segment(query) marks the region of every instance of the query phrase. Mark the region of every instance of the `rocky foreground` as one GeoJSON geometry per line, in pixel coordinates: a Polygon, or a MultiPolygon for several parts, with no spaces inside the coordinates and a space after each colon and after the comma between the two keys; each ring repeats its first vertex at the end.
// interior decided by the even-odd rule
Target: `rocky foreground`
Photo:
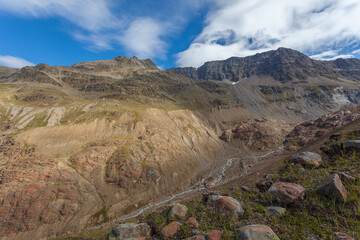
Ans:
{"type": "MultiPolygon", "coordinates": [[[[277,239],[345,239],[352,240],[360,238],[360,222],[359,218],[360,200],[360,154],[360,123],[357,117],[358,108],[342,111],[324,116],[317,120],[302,124],[294,129],[298,129],[308,125],[312,126],[311,133],[324,129],[325,133],[321,137],[315,137],[303,146],[297,145],[298,151],[294,153],[288,152],[285,158],[274,167],[268,170],[266,174],[258,177],[256,184],[241,185],[241,181],[210,190],[201,190],[201,196],[190,200],[179,200],[169,205],[142,215],[125,223],[119,224],[108,230],[105,228],[98,231],[83,232],[76,237],[69,239],[189,239],[193,240],[240,239],[260,240],[277,239]],[[314,123],[322,123],[315,130],[314,123]],[[331,130],[326,130],[329,125],[333,126],[331,130]]],[[[289,136],[286,148],[292,147],[294,143],[289,136]]]]}

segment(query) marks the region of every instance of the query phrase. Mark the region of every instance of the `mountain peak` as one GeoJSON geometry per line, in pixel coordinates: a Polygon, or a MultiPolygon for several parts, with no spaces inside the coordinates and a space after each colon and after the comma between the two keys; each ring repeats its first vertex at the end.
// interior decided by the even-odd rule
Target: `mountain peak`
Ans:
{"type": "Polygon", "coordinates": [[[119,63],[131,66],[137,66],[154,69],[158,69],[157,65],[154,63],[153,63],[151,59],[140,59],[135,56],[131,57],[133,58],[128,58],[124,56],[119,56],[112,59],[119,63]]]}

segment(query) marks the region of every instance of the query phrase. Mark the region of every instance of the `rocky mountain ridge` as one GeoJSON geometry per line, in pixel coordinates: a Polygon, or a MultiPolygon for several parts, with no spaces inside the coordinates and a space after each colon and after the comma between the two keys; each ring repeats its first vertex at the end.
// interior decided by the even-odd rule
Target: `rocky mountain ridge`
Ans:
{"type": "Polygon", "coordinates": [[[247,79],[253,76],[269,76],[277,81],[281,83],[296,82],[307,82],[308,78],[320,77],[339,80],[344,79],[352,81],[360,81],[360,60],[355,58],[351,59],[337,59],[333,61],[324,61],[314,60],[299,52],[291,49],[283,48],[279,49],[257,54],[252,56],[240,58],[241,57],[232,57],[226,60],[220,61],[215,61],[207,62],[198,68],[184,67],[186,68],[172,68],[168,70],[193,79],[218,81],[227,80],[233,82],[237,82],[243,79],[247,79]]]}

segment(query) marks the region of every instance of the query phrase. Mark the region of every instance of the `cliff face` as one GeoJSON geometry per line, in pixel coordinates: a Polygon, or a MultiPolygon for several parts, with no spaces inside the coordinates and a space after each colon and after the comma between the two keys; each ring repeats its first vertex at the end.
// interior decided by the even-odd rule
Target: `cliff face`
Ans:
{"type": "Polygon", "coordinates": [[[286,83],[290,81],[299,80],[305,81],[312,77],[321,77],[335,79],[345,78],[351,80],[360,81],[359,73],[360,73],[360,59],[338,59],[334,61],[320,61],[314,60],[299,52],[294,50],[283,48],[279,49],[243,58],[233,57],[223,61],[216,61],[208,62],[197,69],[191,68],[174,68],[169,70],[182,75],[196,79],[221,81],[226,79],[234,82],[254,76],[269,76],[282,83],[286,83]]]}

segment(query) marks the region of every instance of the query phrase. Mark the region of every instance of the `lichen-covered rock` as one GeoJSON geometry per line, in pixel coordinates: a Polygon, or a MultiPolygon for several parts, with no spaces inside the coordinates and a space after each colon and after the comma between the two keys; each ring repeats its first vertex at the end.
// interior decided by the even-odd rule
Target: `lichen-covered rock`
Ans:
{"type": "Polygon", "coordinates": [[[240,240],[280,240],[279,238],[274,232],[271,228],[265,225],[248,225],[237,230],[238,238],[240,240]]]}
{"type": "Polygon", "coordinates": [[[291,162],[298,164],[300,164],[305,167],[319,167],[322,163],[322,159],[320,155],[316,153],[310,152],[299,152],[301,153],[296,153],[291,156],[291,162]]]}
{"type": "Polygon", "coordinates": [[[240,215],[244,213],[244,211],[240,203],[235,199],[231,197],[225,196],[214,195],[210,195],[207,202],[206,206],[209,208],[213,208],[216,212],[224,216],[231,216],[237,218],[239,214],[240,215]]]}
{"type": "Polygon", "coordinates": [[[270,216],[281,216],[285,215],[286,211],[286,209],[281,207],[273,206],[269,206],[271,207],[266,207],[266,209],[270,216]]]}
{"type": "Polygon", "coordinates": [[[277,182],[273,184],[272,185],[268,190],[269,193],[274,195],[278,201],[288,203],[293,203],[297,201],[302,200],[305,194],[305,188],[297,184],[293,183],[279,182],[277,182]]]}
{"type": "Polygon", "coordinates": [[[135,239],[140,240],[145,239],[150,236],[151,232],[151,229],[148,224],[144,223],[138,223],[140,224],[134,223],[126,223],[124,224],[118,225],[117,227],[113,228],[110,234],[109,235],[109,240],[126,240],[135,239]]]}
{"type": "Polygon", "coordinates": [[[182,220],[184,220],[188,211],[188,208],[184,205],[179,203],[175,203],[177,204],[174,204],[169,213],[169,218],[174,218],[182,220]]]}
{"type": "Polygon", "coordinates": [[[175,236],[175,234],[179,231],[182,224],[180,222],[174,221],[172,222],[166,226],[161,230],[162,235],[167,238],[171,238],[175,236]]]}
{"type": "Polygon", "coordinates": [[[340,178],[337,174],[333,174],[328,177],[322,182],[321,182],[317,188],[318,191],[328,197],[334,199],[339,202],[345,202],[348,196],[348,193],[343,184],[340,178]]]}

